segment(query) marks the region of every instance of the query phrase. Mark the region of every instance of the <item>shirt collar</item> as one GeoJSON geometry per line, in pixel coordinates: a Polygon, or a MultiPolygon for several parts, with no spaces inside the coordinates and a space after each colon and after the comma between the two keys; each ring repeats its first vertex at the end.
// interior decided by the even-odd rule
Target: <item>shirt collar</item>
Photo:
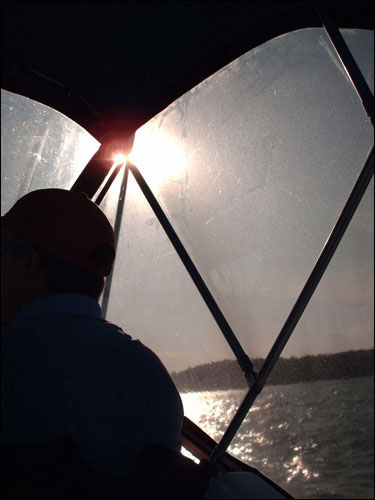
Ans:
{"type": "Polygon", "coordinates": [[[100,305],[93,298],[83,295],[72,293],[59,293],[44,297],[33,302],[24,308],[16,317],[12,322],[10,326],[17,326],[32,317],[36,316],[56,314],[60,314],[98,318],[102,319],[102,313],[100,305]]]}

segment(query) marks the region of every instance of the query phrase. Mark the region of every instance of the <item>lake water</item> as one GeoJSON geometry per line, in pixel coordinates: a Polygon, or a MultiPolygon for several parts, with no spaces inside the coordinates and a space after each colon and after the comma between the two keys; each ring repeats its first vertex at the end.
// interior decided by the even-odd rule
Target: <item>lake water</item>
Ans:
{"type": "MultiPolygon", "coordinates": [[[[253,407],[237,433],[228,451],[233,455],[259,470],[297,498],[374,498],[374,377],[362,377],[357,378],[285,385],[266,386],[255,402],[253,407]]],[[[234,410],[243,399],[243,391],[216,391],[182,394],[186,415],[215,439],[219,440],[230,421],[234,410]]]]}

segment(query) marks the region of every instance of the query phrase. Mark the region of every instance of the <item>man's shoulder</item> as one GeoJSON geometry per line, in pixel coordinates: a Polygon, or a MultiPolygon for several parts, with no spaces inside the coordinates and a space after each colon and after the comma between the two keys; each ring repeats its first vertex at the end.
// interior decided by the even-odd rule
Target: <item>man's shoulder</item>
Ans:
{"type": "Polygon", "coordinates": [[[97,333],[99,335],[105,335],[123,342],[124,341],[129,341],[133,340],[131,336],[122,329],[122,327],[112,322],[106,320],[102,318],[86,318],[81,321],[86,324],[86,326],[93,334],[97,333]]]}
{"type": "Polygon", "coordinates": [[[91,346],[92,349],[100,352],[100,355],[110,355],[114,359],[125,355],[140,358],[147,358],[151,363],[153,358],[156,361],[160,361],[157,355],[139,339],[133,338],[130,334],[125,332],[119,325],[103,319],[92,319],[87,321],[83,321],[84,326],[78,335],[81,337],[81,342],[83,341],[85,348],[91,346]]]}
{"type": "Polygon", "coordinates": [[[42,349],[43,352],[53,355],[54,352],[83,354],[98,351],[134,349],[137,342],[120,327],[99,317],[93,317],[81,315],[57,314],[52,313],[27,318],[26,320],[10,326],[2,325],[1,334],[2,342],[6,344],[9,349],[24,350],[30,346],[34,350],[42,349]]]}

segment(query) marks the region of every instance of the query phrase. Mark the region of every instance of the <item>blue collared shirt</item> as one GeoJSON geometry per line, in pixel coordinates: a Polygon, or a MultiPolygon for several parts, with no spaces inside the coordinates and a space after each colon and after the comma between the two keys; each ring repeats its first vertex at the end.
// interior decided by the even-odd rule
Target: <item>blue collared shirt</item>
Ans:
{"type": "Polygon", "coordinates": [[[155,443],[162,444],[178,451],[181,447],[180,434],[183,417],[182,402],[174,383],[158,357],[138,340],[134,340],[117,326],[103,319],[100,306],[96,301],[86,296],[75,294],[54,294],[34,302],[23,309],[9,326],[2,329],[2,443],[33,443],[57,439],[67,436],[73,437],[77,443],[83,456],[102,472],[123,476],[145,446],[155,443]]]}

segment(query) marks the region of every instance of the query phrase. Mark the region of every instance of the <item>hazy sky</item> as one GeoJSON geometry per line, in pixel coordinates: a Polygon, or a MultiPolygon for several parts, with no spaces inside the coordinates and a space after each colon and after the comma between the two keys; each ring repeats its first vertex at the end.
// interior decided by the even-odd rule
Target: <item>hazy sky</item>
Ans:
{"type": "MultiPolygon", "coordinates": [[[[323,30],[305,30],[280,37],[243,56],[199,85],[143,127],[137,132],[133,157],[155,193],[247,353],[253,358],[266,356],[307,278],[340,212],[373,143],[373,130],[347,77],[323,30]]],[[[107,318],[118,323],[129,333],[154,348],[170,370],[176,370],[233,356],[227,344],[143,196],[130,175],[107,318]]],[[[373,181],[334,259],[284,353],[288,356],[373,347],[373,181]]],[[[43,187],[70,187],[99,144],[79,127],[47,108],[2,92],[2,214],[27,191],[43,187]]],[[[345,36],[367,79],[373,86],[373,34],[350,31],[345,36]]],[[[113,222],[120,182],[119,178],[104,201],[103,208],[113,222]]]]}

